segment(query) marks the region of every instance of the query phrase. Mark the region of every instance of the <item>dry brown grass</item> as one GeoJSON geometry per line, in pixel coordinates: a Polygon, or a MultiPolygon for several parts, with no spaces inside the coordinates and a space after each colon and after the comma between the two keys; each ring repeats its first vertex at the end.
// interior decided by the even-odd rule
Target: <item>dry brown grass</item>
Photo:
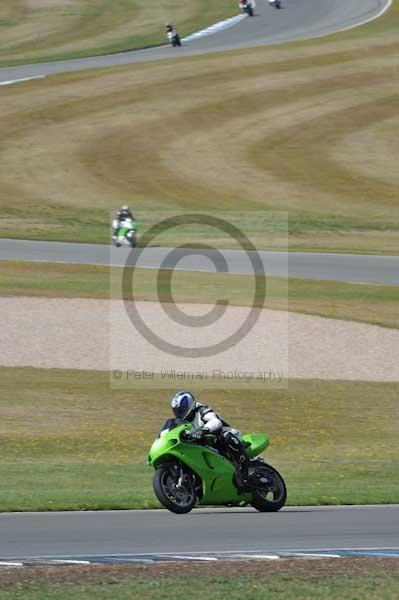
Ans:
{"type": "MultiPolygon", "coordinates": [[[[3,90],[1,118],[2,146],[0,208],[9,225],[0,226],[0,234],[38,238],[108,241],[109,211],[128,198],[142,221],[152,220],[160,209],[222,209],[225,213],[238,208],[250,214],[252,209],[289,211],[291,249],[399,253],[399,207],[396,196],[397,175],[392,155],[396,147],[398,121],[397,78],[399,9],[395,6],[382,20],[365,28],[363,37],[356,31],[316,41],[223,54],[55,77],[3,90]],[[381,23],[390,23],[390,30],[383,38],[380,33],[381,23]],[[26,223],[17,221],[19,215],[29,216],[29,233],[25,231],[26,223]],[[390,143],[383,140],[388,128],[390,143]]],[[[248,233],[258,235],[259,246],[282,247],[283,242],[277,234],[262,238],[248,216],[248,233]]]]}

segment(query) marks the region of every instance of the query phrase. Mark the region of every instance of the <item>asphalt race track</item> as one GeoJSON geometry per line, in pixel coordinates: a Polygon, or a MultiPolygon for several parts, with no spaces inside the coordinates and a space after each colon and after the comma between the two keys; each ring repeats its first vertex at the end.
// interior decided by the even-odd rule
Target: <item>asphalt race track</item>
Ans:
{"type": "MultiPolygon", "coordinates": [[[[254,268],[245,252],[237,250],[210,250],[201,255],[192,250],[180,249],[174,253],[178,259],[177,268],[183,270],[214,272],[219,262],[218,255],[224,256],[228,272],[238,274],[262,274],[262,270],[268,276],[286,276],[310,279],[333,280],[347,282],[381,284],[399,286],[399,256],[388,256],[322,253],[289,253],[260,251],[249,255],[258,255],[262,264],[260,269],[254,268]]],[[[59,242],[41,242],[22,240],[0,239],[0,260],[15,260],[79,264],[125,266],[127,258],[137,260],[135,266],[150,268],[169,268],[166,259],[172,248],[152,247],[141,249],[115,248],[108,245],[63,243],[59,242]]]]}
{"type": "Polygon", "coordinates": [[[252,553],[265,554],[282,551],[299,551],[371,548],[376,549],[395,548],[398,555],[399,535],[399,505],[375,506],[307,507],[288,507],[277,513],[259,513],[250,508],[197,509],[188,515],[175,515],[165,510],[131,511],[28,513],[0,513],[0,560],[52,556],[67,557],[101,557],[115,555],[113,560],[123,560],[120,555],[163,554],[182,556],[192,553],[252,553]]]}
{"type": "Polygon", "coordinates": [[[110,55],[21,66],[0,68],[0,82],[80,70],[91,68],[117,66],[131,63],[202,54],[219,51],[257,46],[318,37],[362,24],[377,17],[391,4],[391,0],[318,0],[282,0],[283,10],[277,10],[269,6],[267,0],[258,0],[254,17],[244,19],[237,24],[218,33],[183,43],[183,48],[174,48],[163,46],[137,51],[118,53],[110,55]]]}

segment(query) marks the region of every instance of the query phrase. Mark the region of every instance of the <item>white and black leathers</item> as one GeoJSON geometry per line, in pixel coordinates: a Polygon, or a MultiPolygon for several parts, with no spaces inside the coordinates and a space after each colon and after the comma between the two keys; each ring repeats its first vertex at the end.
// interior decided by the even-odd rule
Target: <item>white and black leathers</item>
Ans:
{"type": "Polygon", "coordinates": [[[193,432],[211,433],[216,434],[224,449],[229,455],[233,457],[240,467],[241,473],[246,476],[249,465],[249,460],[244,450],[243,443],[241,439],[241,433],[237,430],[230,427],[228,423],[221,418],[213,409],[206,405],[196,402],[195,407],[186,420],[192,424],[193,432]]]}
{"type": "Polygon", "coordinates": [[[200,431],[211,433],[220,433],[223,427],[228,426],[215,411],[206,405],[196,402],[195,407],[187,419],[192,425],[194,431],[200,431]]]}

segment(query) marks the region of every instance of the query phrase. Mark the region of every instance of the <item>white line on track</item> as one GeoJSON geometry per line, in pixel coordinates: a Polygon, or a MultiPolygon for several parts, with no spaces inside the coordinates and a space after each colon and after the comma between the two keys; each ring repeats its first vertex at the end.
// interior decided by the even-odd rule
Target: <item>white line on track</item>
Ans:
{"type": "Polygon", "coordinates": [[[362,26],[377,19],[383,15],[392,5],[393,4],[393,0],[388,0],[387,2],[376,15],[375,15],[355,24],[339,29],[336,33],[342,32],[362,26]]]}
{"type": "Polygon", "coordinates": [[[341,555],[337,554],[333,554],[323,553],[323,550],[319,553],[303,552],[298,552],[294,551],[296,552],[290,552],[287,557],[289,558],[293,556],[307,558],[305,557],[314,558],[314,557],[321,558],[341,558],[341,555]]]}
{"type": "Polygon", "coordinates": [[[233,26],[238,23],[248,15],[240,14],[223,21],[217,23],[205,29],[190,35],[182,39],[182,41],[191,41],[203,37],[208,36],[228,28],[233,26]]]}
{"type": "Polygon", "coordinates": [[[0,561],[0,567],[20,567],[24,566],[22,562],[6,562],[0,561]]]}
{"type": "MultiPolygon", "coordinates": [[[[281,552],[284,556],[288,554],[314,554],[318,556],[322,553],[332,554],[341,551],[391,551],[396,551],[399,555],[399,547],[383,546],[376,547],[374,546],[360,547],[348,546],[350,547],[330,548],[319,548],[299,549],[281,548],[275,552],[281,552]]],[[[190,551],[190,556],[195,557],[211,554],[218,555],[239,555],[248,556],[254,554],[261,554],[261,550],[248,551],[247,554],[240,549],[235,550],[190,551]]],[[[58,555],[42,555],[40,556],[35,555],[24,558],[26,560],[64,560],[58,555]]],[[[166,557],[174,556],[178,558],[178,554],[167,552],[143,552],[139,555],[145,557],[150,557],[154,555],[166,557]]],[[[135,556],[135,554],[129,553],[107,553],[106,557],[126,557],[135,556]]],[[[133,512],[156,512],[161,513],[161,510],[151,509],[146,511],[140,510],[133,512]]],[[[75,555],[74,560],[84,560],[84,555],[75,555]]],[[[378,505],[361,505],[361,508],[378,507],[378,505]]],[[[101,557],[105,555],[99,554],[90,554],[91,558],[101,557]]],[[[38,513],[19,513],[24,515],[28,514],[32,515],[38,513]]],[[[0,565],[6,564],[0,558],[0,565]]],[[[388,506],[397,506],[395,505],[379,505],[385,507],[388,506]]],[[[3,513],[9,515],[13,515],[16,513],[3,513]]],[[[346,508],[352,508],[356,505],[351,505],[346,508]]],[[[206,512],[206,509],[201,509],[201,512],[206,512]]],[[[340,556],[336,553],[335,556],[340,556]]]]}
{"type": "Polygon", "coordinates": [[[275,560],[279,560],[281,558],[279,555],[265,554],[251,554],[253,553],[247,554],[235,554],[234,552],[233,556],[234,558],[253,559],[275,560]]]}
{"type": "Polygon", "coordinates": [[[214,557],[203,556],[179,555],[166,555],[165,558],[180,559],[188,560],[211,561],[217,561],[218,559],[214,557]]]}
{"type": "Polygon", "coordinates": [[[48,563],[55,564],[53,563],[60,564],[80,564],[87,565],[91,564],[91,561],[82,560],[68,559],[62,560],[64,559],[53,559],[48,563]]]}
{"type": "Polygon", "coordinates": [[[47,76],[45,75],[37,75],[39,76],[34,76],[18,79],[0,82],[0,86],[5,86],[12,85],[18,83],[25,82],[33,80],[45,78],[47,76]]]}

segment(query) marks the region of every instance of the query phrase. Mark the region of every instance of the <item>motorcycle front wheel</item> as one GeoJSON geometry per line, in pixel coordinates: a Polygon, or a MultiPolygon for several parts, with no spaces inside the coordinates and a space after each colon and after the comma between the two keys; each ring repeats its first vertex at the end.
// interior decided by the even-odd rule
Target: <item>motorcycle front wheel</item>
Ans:
{"type": "Polygon", "coordinates": [[[197,498],[194,490],[194,486],[186,481],[183,486],[178,487],[179,476],[171,469],[167,467],[161,467],[156,470],[153,479],[153,486],[154,492],[157,498],[162,505],[169,510],[177,514],[184,514],[190,512],[194,507],[197,502],[197,498]]]}
{"type": "Polygon", "coordinates": [[[282,477],[274,468],[266,464],[261,465],[256,471],[270,480],[270,484],[266,487],[259,488],[252,493],[252,499],[250,503],[255,509],[261,512],[276,512],[282,508],[285,504],[287,496],[287,492],[285,483],[282,477]]]}

